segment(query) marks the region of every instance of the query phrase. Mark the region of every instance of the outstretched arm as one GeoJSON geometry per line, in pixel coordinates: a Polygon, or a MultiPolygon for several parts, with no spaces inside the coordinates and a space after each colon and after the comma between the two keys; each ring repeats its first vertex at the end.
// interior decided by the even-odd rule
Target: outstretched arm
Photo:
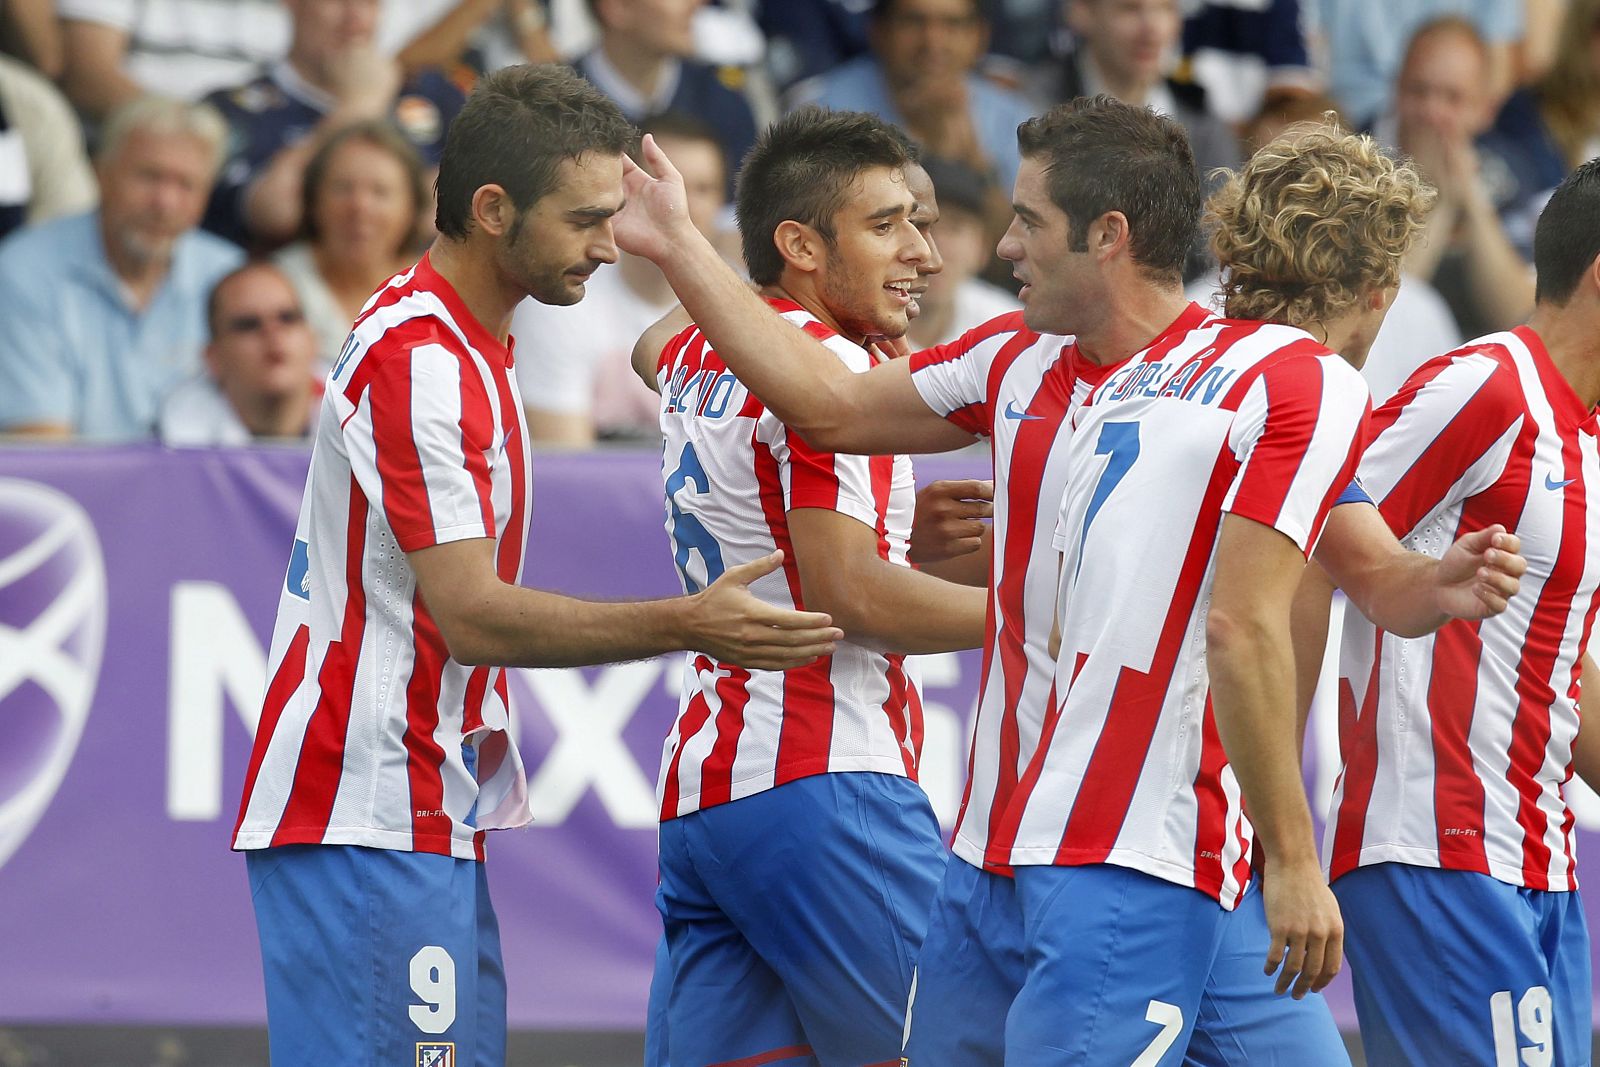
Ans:
{"type": "Polygon", "coordinates": [[[735,375],[783,422],[818,449],[858,454],[920,453],[946,451],[970,444],[973,438],[930,409],[912,384],[909,365],[903,360],[889,360],[863,375],[853,372],[819,342],[785,322],[752,291],[689,221],[681,176],[648,135],[642,149],[658,179],[624,157],[624,179],[629,203],[612,221],[617,242],[626,251],[649,258],[662,269],[688,313],[735,375]]]}
{"type": "Polygon", "coordinates": [[[423,600],[453,658],[462,663],[544,667],[581,666],[643,658],[680,650],[702,651],[721,660],[752,668],[788,670],[830,653],[841,635],[825,614],[783,610],[764,603],[749,593],[748,584],[781,565],[781,552],[728,570],[705,591],[682,597],[631,603],[594,602],[504,583],[494,571],[494,541],[476,538],[431,546],[407,554],[423,600]]]}
{"type": "Polygon", "coordinates": [[[1333,508],[1314,558],[1361,613],[1378,626],[1405,638],[1429,634],[1452,618],[1479,619],[1499,614],[1517,591],[1526,566],[1518,539],[1498,524],[1463,536],[1439,559],[1403,549],[1377,509],[1367,504],[1346,504],[1333,508]]]}

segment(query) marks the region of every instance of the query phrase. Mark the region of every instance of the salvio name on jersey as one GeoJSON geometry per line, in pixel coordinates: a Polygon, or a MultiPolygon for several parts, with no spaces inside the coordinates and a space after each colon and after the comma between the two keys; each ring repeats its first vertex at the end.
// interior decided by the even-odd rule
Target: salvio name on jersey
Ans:
{"type": "Polygon", "coordinates": [[[1151,398],[1174,397],[1209,405],[1219,401],[1227,384],[1237,374],[1237,369],[1214,365],[1201,371],[1208,351],[1185,359],[1173,375],[1174,364],[1154,361],[1137,363],[1114,372],[1099,388],[1098,402],[1118,401],[1147,397],[1151,398]]]}
{"type": "Polygon", "coordinates": [[[669,384],[668,399],[664,414],[688,413],[714,419],[726,416],[730,401],[738,382],[732,372],[702,369],[690,374],[688,368],[680,366],[675,371],[669,384]]]}

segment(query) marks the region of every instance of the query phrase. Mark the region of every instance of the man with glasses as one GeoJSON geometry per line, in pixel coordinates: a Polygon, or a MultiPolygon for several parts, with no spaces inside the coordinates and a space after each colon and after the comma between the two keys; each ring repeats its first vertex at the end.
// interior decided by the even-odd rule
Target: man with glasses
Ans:
{"type": "Polygon", "coordinates": [[[259,438],[303,438],[308,433],[322,386],[315,373],[316,342],[292,285],[277,267],[267,262],[250,262],[225,276],[211,290],[207,311],[210,339],[202,355],[206,371],[176,388],[163,404],[158,432],[164,444],[184,446],[243,445],[259,438]]]}

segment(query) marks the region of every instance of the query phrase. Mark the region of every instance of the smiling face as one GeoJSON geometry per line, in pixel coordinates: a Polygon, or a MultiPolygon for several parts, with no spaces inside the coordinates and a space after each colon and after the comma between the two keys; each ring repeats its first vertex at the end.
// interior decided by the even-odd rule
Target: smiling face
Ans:
{"type": "Polygon", "coordinates": [[[918,266],[918,278],[911,290],[912,299],[907,309],[908,318],[915,319],[922,309],[921,301],[930,288],[930,279],[944,270],[944,260],[934,237],[933,228],[942,219],[934,184],[927,172],[920,164],[913,163],[904,170],[906,184],[915,202],[910,221],[927,243],[929,251],[927,259],[918,266]]]}
{"type": "Polygon", "coordinates": [[[854,340],[870,337],[897,338],[907,331],[913,287],[918,283],[919,270],[930,260],[929,245],[911,219],[917,204],[901,170],[874,166],[860,173],[843,207],[833,216],[834,240],[826,244],[821,263],[816,267],[815,284],[820,300],[843,334],[854,340]]]}
{"type": "Polygon", "coordinates": [[[617,249],[610,220],[623,205],[622,156],[590,153],[560,163],[556,187],[516,218],[498,245],[496,256],[498,270],[509,283],[547,305],[572,305],[583,299],[585,281],[600,265],[616,263],[617,249]]]}
{"type": "Polygon", "coordinates": [[[1024,320],[1030,329],[1045,333],[1066,334],[1075,332],[1080,311],[1098,299],[1103,284],[1086,245],[1074,250],[1068,217],[1049,195],[1047,164],[1036,156],[1023,156],[1013,195],[1014,219],[997,247],[998,256],[1013,264],[1013,275],[1024,284],[1018,296],[1024,307],[1024,320]]]}

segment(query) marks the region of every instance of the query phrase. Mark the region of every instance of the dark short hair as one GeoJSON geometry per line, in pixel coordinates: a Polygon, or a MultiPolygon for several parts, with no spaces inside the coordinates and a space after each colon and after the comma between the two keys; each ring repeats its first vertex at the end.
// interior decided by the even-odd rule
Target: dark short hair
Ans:
{"type": "Polygon", "coordinates": [[[1128,218],[1132,259],[1154,277],[1181,279],[1187,255],[1197,240],[1202,200],[1199,172],[1183,126],[1147,108],[1130,106],[1103,94],[1092,98],[1080,97],[1020,124],[1017,135],[1021,156],[1044,161],[1051,199],[1067,216],[1074,251],[1085,249],[1088,225],[1108,212],[1119,211],[1128,218]]]}
{"type": "Polygon", "coordinates": [[[941,210],[953,208],[983,218],[992,182],[987,176],[967,163],[925,153],[920,161],[933,184],[941,210]]]}
{"type": "MultiPolygon", "coordinates": [[[[421,210],[427,199],[425,166],[413,145],[389,123],[381,120],[359,122],[340,128],[320,144],[306,166],[301,186],[301,214],[300,237],[314,243],[321,235],[315,216],[315,204],[333,157],[344,145],[354,142],[369,144],[386,152],[400,164],[404,172],[407,190],[411,194],[413,215],[421,210]]],[[[415,241],[417,226],[413,225],[407,236],[407,245],[415,241]]]]}
{"type": "Polygon", "coordinates": [[[1534,236],[1533,257],[1536,274],[1536,302],[1564,306],[1577,289],[1583,277],[1600,255],[1600,157],[1584,163],[1565,179],[1551,196],[1539,216],[1534,236]]]}
{"type": "Polygon", "coordinates": [[[267,271],[278,275],[285,283],[293,295],[297,307],[301,304],[299,292],[283,270],[272,260],[264,258],[250,258],[215,281],[211,287],[207,296],[206,311],[209,338],[215,339],[218,335],[221,295],[224,289],[242,276],[259,271],[267,271]]]}
{"type": "Polygon", "coordinates": [[[624,153],[634,146],[637,134],[616,104],[570,69],[554,65],[521,65],[505,68],[482,79],[449,128],[438,170],[436,227],[443,236],[459,239],[465,237],[471,224],[471,202],[477,190],[492,183],[504,188],[519,212],[527,210],[556,187],[560,163],[594,152],[609,155],[624,153]]]}
{"type": "Polygon", "coordinates": [[[853,184],[864,171],[874,167],[903,168],[915,161],[915,154],[905,136],[878,117],[863,112],[835,111],[808,105],[775,121],[759,138],[745,158],[737,179],[736,210],[743,252],[752,281],[762,285],[776,284],[785,264],[773,241],[777,228],[785,221],[797,221],[816,230],[831,245],[835,236],[834,219],[843,206],[853,184]]]}
{"type": "MultiPolygon", "coordinates": [[[[869,14],[869,19],[878,20],[891,15],[896,0],[875,0],[869,14]]],[[[981,19],[986,19],[989,14],[989,0],[968,0],[973,15],[981,19]]]]}

